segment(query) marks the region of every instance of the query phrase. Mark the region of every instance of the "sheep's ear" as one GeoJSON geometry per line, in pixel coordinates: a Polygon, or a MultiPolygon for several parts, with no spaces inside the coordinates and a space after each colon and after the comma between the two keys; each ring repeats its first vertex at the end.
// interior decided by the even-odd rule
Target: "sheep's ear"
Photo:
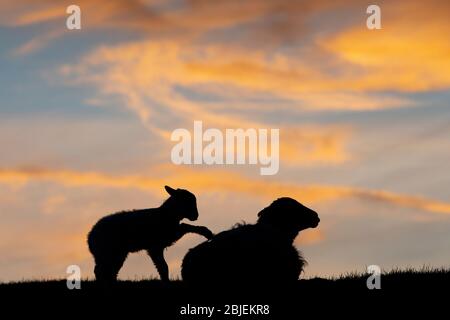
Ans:
{"type": "Polygon", "coordinates": [[[165,188],[165,189],[168,193],[170,195],[174,195],[176,191],[175,189],[171,188],[171,187],[166,185],[165,188]]]}

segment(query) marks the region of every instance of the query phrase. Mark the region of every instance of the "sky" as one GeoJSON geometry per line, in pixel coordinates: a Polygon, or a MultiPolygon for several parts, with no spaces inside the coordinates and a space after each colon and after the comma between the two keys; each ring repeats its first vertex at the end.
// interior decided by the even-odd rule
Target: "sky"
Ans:
{"type": "MultiPolygon", "coordinates": [[[[58,0],[0,1],[0,281],[65,277],[67,265],[80,265],[83,277],[93,278],[93,260],[87,248],[86,235],[94,223],[104,215],[122,210],[157,207],[167,198],[163,185],[191,190],[197,197],[200,217],[196,224],[207,226],[217,233],[239,222],[255,223],[257,213],[280,196],[290,196],[318,212],[321,219],[320,227],[302,232],[294,243],[308,261],[304,277],[330,276],[352,271],[362,271],[373,263],[387,270],[395,267],[450,266],[450,91],[450,4],[446,1],[380,1],[382,30],[368,30],[366,9],[372,2],[347,0],[329,1],[251,0],[244,1],[170,0],[92,0],[62,1],[58,0]],[[204,128],[276,128],[280,130],[280,169],[276,175],[261,176],[256,165],[174,165],[171,160],[171,132],[179,127],[192,130],[195,119],[203,122],[204,128]],[[66,29],[67,7],[74,3],[81,8],[82,30],[66,29]]],[[[122,280],[158,277],[155,267],[144,253],[130,255],[119,275],[122,280]]],[[[172,278],[178,278],[181,261],[187,250],[204,240],[197,235],[187,235],[165,252],[172,278]]]]}

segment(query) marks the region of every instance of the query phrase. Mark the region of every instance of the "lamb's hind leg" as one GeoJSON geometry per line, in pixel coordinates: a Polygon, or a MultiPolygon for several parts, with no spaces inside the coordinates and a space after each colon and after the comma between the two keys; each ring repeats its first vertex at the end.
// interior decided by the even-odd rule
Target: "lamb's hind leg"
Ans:
{"type": "Polygon", "coordinates": [[[96,265],[95,266],[94,271],[97,281],[103,283],[111,283],[116,281],[119,272],[127,256],[127,253],[121,253],[117,254],[112,254],[97,256],[95,258],[96,265]]]}
{"type": "Polygon", "coordinates": [[[168,266],[164,258],[164,251],[163,253],[164,248],[154,248],[156,249],[151,249],[147,250],[147,252],[151,258],[159,274],[162,281],[169,281],[169,271],[168,266]]]}

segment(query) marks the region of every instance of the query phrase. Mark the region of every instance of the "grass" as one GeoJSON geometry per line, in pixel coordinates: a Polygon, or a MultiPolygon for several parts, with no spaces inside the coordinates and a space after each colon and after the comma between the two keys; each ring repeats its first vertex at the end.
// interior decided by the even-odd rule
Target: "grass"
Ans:
{"type": "MultiPolygon", "coordinates": [[[[407,289],[418,286],[422,287],[445,286],[450,285],[450,268],[438,268],[425,266],[419,269],[411,268],[398,268],[387,271],[383,270],[381,276],[382,289],[397,290],[407,289]]],[[[312,278],[300,280],[291,286],[302,290],[305,288],[312,291],[326,289],[352,290],[356,291],[367,290],[366,282],[370,274],[363,272],[349,272],[339,276],[324,278],[312,278]]],[[[136,280],[119,280],[112,290],[146,289],[151,290],[189,290],[196,291],[197,286],[189,286],[180,280],[173,280],[168,283],[163,283],[157,279],[140,279],[136,280]]],[[[68,291],[65,279],[42,279],[38,280],[28,280],[13,282],[0,283],[0,290],[4,291],[12,290],[61,290],[68,291]]],[[[83,279],[81,283],[83,291],[92,290],[96,290],[99,288],[93,279],[83,279]]],[[[253,289],[242,284],[240,289],[253,289]]],[[[208,286],[217,289],[213,283],[208,286]]],[[[262,281],[263,286],[264,288],[264,281],[262,281]]]]}
{"type": "MultiPolygon", "coordinates": [[[[203,317],[181,317],[180,311],[183,306],[212,306],[223,309],[225,304],[262,304],[270,306],[270,317],[257,317],[257,319],[303,319],[305,309],[313,310],[317,317],[337,313],[356,313],[357,308],[369,308],[372,315],[385,308],[397,308],[402,314],[415,312],[417,308],[424,305],[426,299],[436,302],[450,286],[450,269],[425,267],[420,269],[396,269],[381,273],[381,290],[367,290],[366,281],[369,275],[365,273],[350,272],[337,277],[327,278],[316,278],[300,280],[288,286],[269,286],[262,281],[258,287],[250,286],[243,284],[231,285],[226,288],[213,284],[201,286],[191,286],[178,279],[165,284],[156,279],[119,281],[113,287],[101,288],[92,280],[82,280],[80,290],[68,290],[64,279],[47,279],[4,283],[0,284],[0,296],[15,302],[20,301],[23,310],[37,310],[29,307],[30,301],[46,312],[55,312],[55,306],[62,306],[81,313],[94,310],[102,314],[107,313],[115,314],[119,312],[130,317],[130,312],[139,315],[144,311],[149,319],[207,319],[203,317]]],[[[245,317],[236,317],[215,315],[212,319],[248,319],[245,317]]],[[[14,305],[2,299],[3,306],[14,305]]]]}

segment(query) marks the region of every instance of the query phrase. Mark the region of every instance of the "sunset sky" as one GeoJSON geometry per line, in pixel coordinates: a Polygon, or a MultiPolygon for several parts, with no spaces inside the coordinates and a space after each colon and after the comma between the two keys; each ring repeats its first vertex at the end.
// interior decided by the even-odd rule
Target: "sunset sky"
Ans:
{"type": "MultiPolygon", "coordinates": [[[[217,233],[240,221],[255,222],[257,213],[279,196],[289,196],[316,210],[322,221],[317,229],[302,232],[295,242],[308,261],[305,276],[327,276],[355,270],[362,271],[372,263],[384,268],[430,265],[450,266],[450,5],[448,1],[408,1],[182,0],[34,0],[0,1],[0,281],[48,277],[65,277],[67,265],[78,264],[84,277],[93,277],[93,260],[87,248],[86,235],[92,225],[103,215],[126,209],[156,207],[167,197],[163,185],[188,189],[197,196],[200,217],[196,224],[205,225],[217,233]],[[194,120],[203,121],[204,128],[280,128],[280,171],[274,176],[260,176],[259,165],[178,166],[171,163],[171,132],[178,128],[192,129],[194,120]],[[77,3],[82,13],[82,30],[66,29],[66,6],[77,3]],[[368,30],[366,9],[371,3],[381,6],[382,30],[368,30]]],[[[155,267],[144,253],[131,255],[120,273],[119,278],[158,277],[155,267]]],[[[179,276],[180,262],[187,250],[203,239],[190,234],[165,252],[173,278],[179,276]]]]}

